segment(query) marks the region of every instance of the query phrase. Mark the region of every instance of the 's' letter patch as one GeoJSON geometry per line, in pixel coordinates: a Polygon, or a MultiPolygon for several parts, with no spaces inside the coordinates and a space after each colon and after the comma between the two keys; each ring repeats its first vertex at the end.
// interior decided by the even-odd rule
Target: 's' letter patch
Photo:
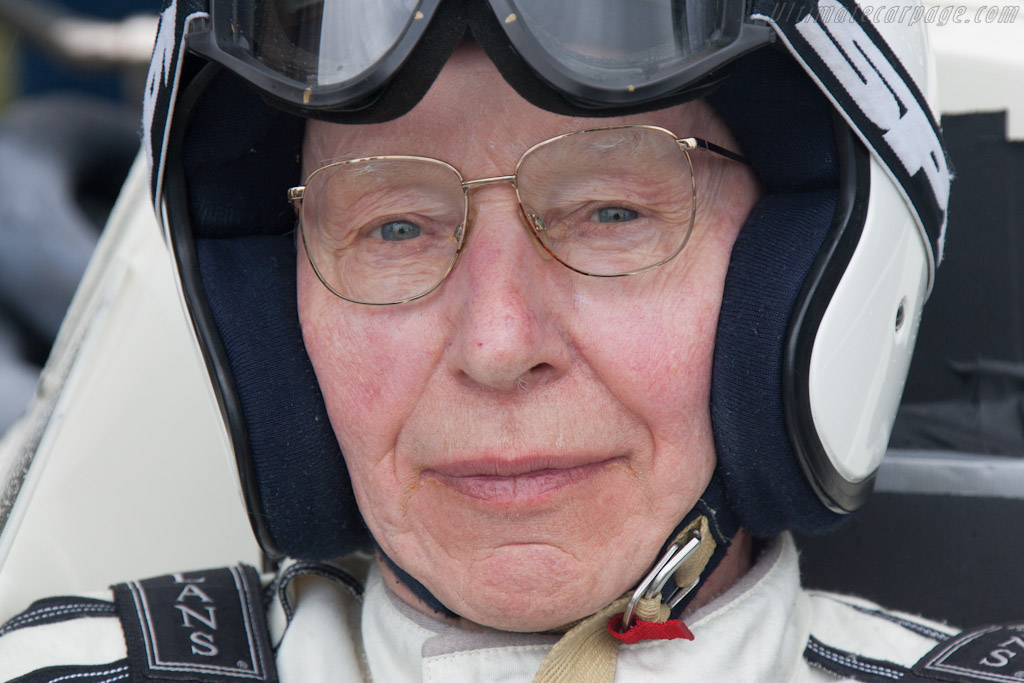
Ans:
{"type": "Polygon", "coordinates": [[[1024,624],[988,627],[964,633],[938,645],[913,668],[919,676],[959,683],[976,683],[981,681],[999,683],[1020,683],[1024,678],[1024,624]]]}
{"type": "Polygon", "coordinates": [[[114,586],[116,605],[124,628],[133,680],[150,681],[184,680],[217,683],[244,680],[276,682],[276,674],[269,645],[260,593],[260,579],[252,567],[240,567],[176,574],[114,586]]]}

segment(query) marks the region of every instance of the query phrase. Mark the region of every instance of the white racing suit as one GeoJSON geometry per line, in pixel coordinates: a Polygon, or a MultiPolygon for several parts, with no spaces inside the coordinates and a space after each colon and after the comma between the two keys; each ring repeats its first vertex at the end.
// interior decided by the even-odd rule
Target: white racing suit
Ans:
{"type": "MultiPolygon", "coordinates": [[[[477,626],[459,626],[412,611],[385,586],[375,564],[364,559],[338,565],[295,562],[284,565],[276,577],[261,578],[249,567],[170,575],[153,580],[124,584],[90,598],[66,597],[40,601],[0,628],[0,680],[24,683],[87,683],[158,680],[315,682],[320,681],[436,682],[530,681],[558,635],[505,633],[477,626]]],[[[1024,627],[993,627],[958,636],[947,626],[887,611],[860,600],[800,588],[795,545],[788,533],[771,543],[750,572],[735,585],[685,619],[695,639],[645,641],[620,647],[614,681],[699,681],[704,683],[837,681],[1020,681],[1024,674],[1024,627]]]]}

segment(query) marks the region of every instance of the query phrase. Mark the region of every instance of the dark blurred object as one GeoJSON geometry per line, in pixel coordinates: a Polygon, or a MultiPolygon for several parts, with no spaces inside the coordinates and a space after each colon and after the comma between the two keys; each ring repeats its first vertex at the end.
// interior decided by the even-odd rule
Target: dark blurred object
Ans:
{"type": "Polygon", "coordinates": [[[953,373],[959,376],[969,393],[966,398],[902,404],[889,448],[949,450],[970,453],[1024,456],[1024,363],[983,360],[968,363],[950,360],[948,366],[953,373]]]}
{"type": "Polygon", "coordinates": [[[1024,574],[1019,570],[1024,558],[1024,499],[997,498],[876,492],[858,516],[838,533],[818,538],[800,538],[801,565],[806,585],[869,598],[891,608],[949,622],[961,627],[1000,623],[1019,623],[1024,613],[1024,574]]]}
{"type": "Polygon", "coordinates": [[[0,431],[20,417],[24,411],[28,399],[32,394],[36,385],[39,371],[38,367],[26,359],[26,344],[23,333],[14,322],[0,308],[0,389],[0,431]]]}
{"type": "Polygon", "coordinates": [[[981,359],[1024,365],[1024,179],[1024,142],[1006,140],[1006,113],[993,113],[944,116],[941,123],[955,175],[952,187],[945,258],[937,272],[935,288],[926,305],[904,396],[904,405],[949,400],[971,400],[974,387],[964,380],[960,369],[981,359]]]}
{"type": "Polygon", "coordinates": [[[0,21],[18,37],[21,92],[0,121],[0,434],[21,414],[34,390],[37,376],[139,145],[139,119],[146,72],[154,41],[159,0],[0,0],[0,21]]]}
{"type": "Polygon", "coordinates": [[[0,0],[0,20],[12,28],[19,37],[18,90],[21,96],[31,96],[56,91],[87,92],[105,99],[131,103],[137,108],[141,106],[143,85],[156,29],[156,16],[160,10],[161,0],[5,0],[0,0]]]}

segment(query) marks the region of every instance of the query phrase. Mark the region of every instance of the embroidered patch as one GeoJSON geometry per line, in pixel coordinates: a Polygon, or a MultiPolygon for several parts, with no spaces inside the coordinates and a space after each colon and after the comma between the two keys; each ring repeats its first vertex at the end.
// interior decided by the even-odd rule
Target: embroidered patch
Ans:
{"type": "Polygon", "coordinates": [[[913,671],[919,676],[956,683],[976,683],[980,681],[1000,683],[1019,683],[1024,680],[1024,624],[988,627],[958,635],[938,645],[913,667],[913,671]]]}
{"type": "Polygon", "coordinates": [[[259,576],[252,567],[243,566],[229,568],[176,574],[114,586],[115,601],[124,629],[133,681],[201,681],[205,683],[246,680],[276,682],[276,676],[261,600],[259,576]]]}

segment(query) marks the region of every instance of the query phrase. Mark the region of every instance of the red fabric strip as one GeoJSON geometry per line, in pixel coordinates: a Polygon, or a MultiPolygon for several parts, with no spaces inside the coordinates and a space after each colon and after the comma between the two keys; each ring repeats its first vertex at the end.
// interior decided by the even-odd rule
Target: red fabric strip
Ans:
{"type": "Polygon", "coordinates": [[[693,634],[681,620],[669,620],[663,623],[643,621],[636,621],[632,628],[624,633],[620,633],[622,614],[620,613],[610,618],[606,626],[608,633],[623,643],[632,644],[646,640],[666,640],[679,639],[694,640],[693,634]]]}

